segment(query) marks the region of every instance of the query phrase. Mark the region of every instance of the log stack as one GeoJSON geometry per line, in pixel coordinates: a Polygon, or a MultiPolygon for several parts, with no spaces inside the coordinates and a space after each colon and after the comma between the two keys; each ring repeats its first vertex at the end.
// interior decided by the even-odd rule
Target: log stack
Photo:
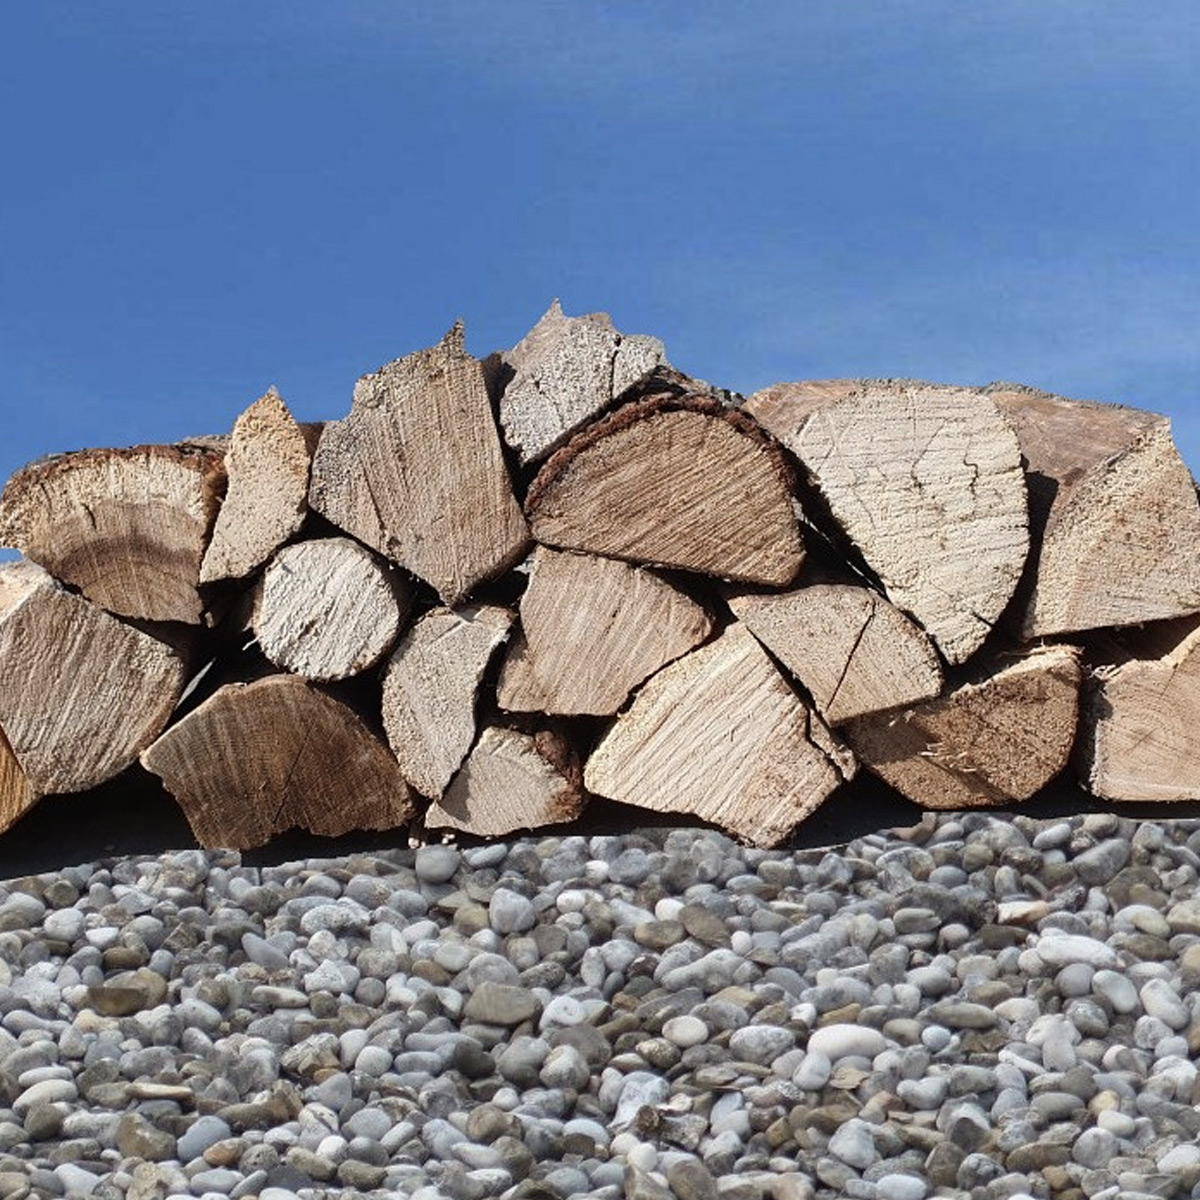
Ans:
{"type": "Polygon", "coordinates": [[[1107,801],[1200,800],[1200,505],[1165,418],[1128,408],[1072,401],[1010,384],[959,388],[908,381],[812,381],[777,385],[745,399],[677,372],[656,338],[621,335],[603,313],[568,318],[556,303],[518,346],[480,361],[466,351],[462,329],[359,380],[348,414],[321,425],[300,425],[274,389],[248,407],[226,438],[55,455],[16,472],[0,496],[0,542],[24,556],[0,567],[0,831],[48,794],[86,792],[128,770],[158,775],[203,845],[249,849],[294,826],[325,835],[390,828],[491,837],[574,821],[595,798],[712,823],[754,846],[779,845],[820,804],[851,804],[862,768],[925,809],[1016,805],[1064,774],[1107,801]]]}

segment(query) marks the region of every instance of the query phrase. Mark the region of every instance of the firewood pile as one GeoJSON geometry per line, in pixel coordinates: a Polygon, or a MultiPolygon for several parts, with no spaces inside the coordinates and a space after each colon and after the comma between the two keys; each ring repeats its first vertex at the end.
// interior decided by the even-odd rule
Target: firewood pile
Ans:
{"type": "Polygon", "coordinates": [[[822,803],[853,805],[856,774],[865,769],[925,809],[1015,805],[1066,771],[1095,796],[1120,802],[1200,799],[1200,505],[1165,418],[1129,408],[1067,400],[1018,386],[950,387],[904,380],[782,383],[743,400],[671,368],[657,338],[620,335],[604,314],[567,318],[556,303],[519,345],[481,361],[464,351],[462,329],[357,381],[348,415],[321,425],[299,425],[274,390],[247,408],[226,438],[55,455],[18,470],[0,495],[0,542],[24,556],[0,567],[0,829],[8,829],[44,795],[85,792],[127,771],[149,770],[178,801],[201,845],[251,848],[294,826],[324,835],[399,827],[491,837],[576,820],[591,797],[711,822],[751,845],[775,846],[822,803]]]}

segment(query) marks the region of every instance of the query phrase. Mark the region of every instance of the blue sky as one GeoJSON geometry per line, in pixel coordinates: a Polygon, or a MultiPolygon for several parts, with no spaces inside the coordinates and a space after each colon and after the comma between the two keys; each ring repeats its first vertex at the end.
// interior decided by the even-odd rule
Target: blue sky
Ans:
{"type": "Polygon", "coordinates": [[[475,354],[512,345],[557,295],[569,313],[606,309],[623,331],[658,334],[679,368],[744,393],[778,380],[864,374],[974,383],[1000,378],[1169,413],[1188,465],[1200,472],[1200,7],[1195,0],[971,3],[912,0],[619,3],[470,0],[138,4],[100,2],[0,6],[0,478],[43,452],[219,432],[272,383],[304,420],[342,416],[357,375],[435,340],[461,315],[475,354]]]}

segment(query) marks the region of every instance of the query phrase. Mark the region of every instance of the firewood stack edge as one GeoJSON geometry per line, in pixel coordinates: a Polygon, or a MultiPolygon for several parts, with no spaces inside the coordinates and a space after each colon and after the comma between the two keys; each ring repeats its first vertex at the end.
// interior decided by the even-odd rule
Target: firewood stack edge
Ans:
{"type": "Polygon", "coordinates": [[[865,769],[925,809],[1015,805],[1065,773],[1096,797],[1119,802],[1200,799],[1200,503],[1164,417],[1121,406],[1072,401],[1011,384],[961,387],[892,380],[784,383],[743,399],[673,369],[657,338],[621,335],[603,313],[567,318],[556,302],[518,346],[480,361],[464,350],[462,329],[357,381],[349,414],[320,426],[299,424],[273,389],[246,410],[226,438],[55,455],[18,470],[0,495],[0,542],[24,556],[0,567],[0,830],[11,828],[44,795],[80,792],[141,767],[162,779],[202,845],[249,849],[294,826],[322,835],[400,828],[427,836],[496,836],[575,821],[593,796],[712,823],[753,846],[779,845],[819,804],[854,804],[855,776],[865,769]]]}

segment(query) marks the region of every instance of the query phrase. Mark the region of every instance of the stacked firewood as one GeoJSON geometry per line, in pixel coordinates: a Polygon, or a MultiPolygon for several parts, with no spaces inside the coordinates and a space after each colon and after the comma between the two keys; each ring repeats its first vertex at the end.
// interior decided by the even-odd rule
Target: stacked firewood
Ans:
{"type": "Polygon", "coordinates": [[[0,568],[0,830],[48,794],[83,792],[130,769],[153,772],[180,803],[201,845],[250,848],[295,825],[322,834],[416,826],[488,837],[575,820],[591,796],[712,822],[753,845],[776,845],[823,802],[853,804],[855,775],[863,767],[924,808],[1013,805],[1067,771],[1096,796],[1119,801],[1200,798],[1200,505],[1165,418],[1128,408],[1071,401],[1007,384],[974,389],[889,380],[779,384],[744,400],[675,371],[655,338],[620,335],[604,315],[567,318],[556,304],[514,349],[479,361],[464,350],[462,329],[359,380],[348,415],[323,425],[299,425],[274,390],[247,408],[226,438],[55,455],[17,471],[0,496],[0,541],[25,556],[0,568]]]}

